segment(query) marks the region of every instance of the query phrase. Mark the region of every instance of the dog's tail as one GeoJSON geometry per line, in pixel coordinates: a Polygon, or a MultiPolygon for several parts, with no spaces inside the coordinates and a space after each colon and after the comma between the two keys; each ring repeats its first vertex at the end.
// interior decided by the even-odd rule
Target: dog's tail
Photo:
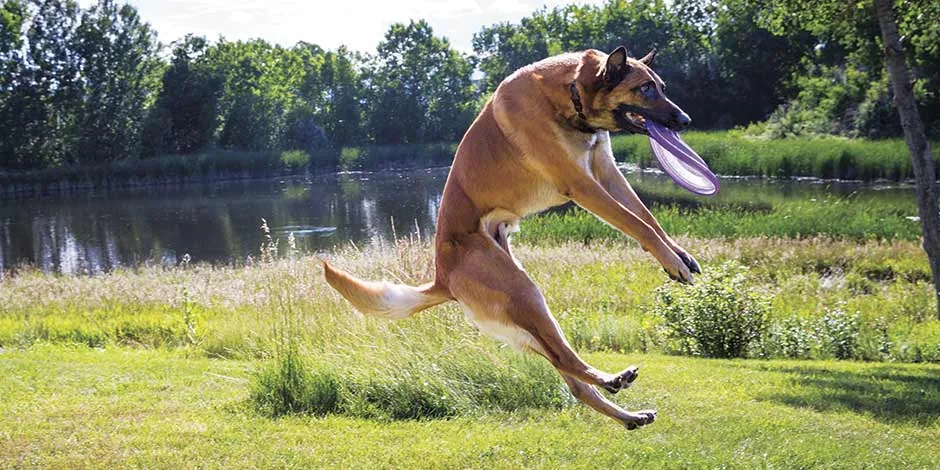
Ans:
{"type": "Polygon", "coordinates": [[[416,287],[386,282],[374,282],[361,280],[334,268],[324,261],[324,275],[328,283],[354,306],[359,311],[365,314],[390,319],[401,319],[435,305],[442,303],[452,298],[440,288],[431,283],[416,287]]]}

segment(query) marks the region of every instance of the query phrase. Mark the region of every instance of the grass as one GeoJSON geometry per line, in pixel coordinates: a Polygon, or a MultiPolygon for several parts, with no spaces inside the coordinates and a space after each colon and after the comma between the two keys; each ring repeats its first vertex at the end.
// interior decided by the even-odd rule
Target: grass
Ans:
{"type": "MultiPolygon", "coordinates": [[[[77,343],[92,347],[133,346],[194,349],[209,357],[254,359],[273,357],[284,331],[302,331],[303,356],[319,358],[313,367],[329,371],[350,363],[363,366],[357,377],[383,376],[387,370],[417,371],[431,360],[407,364],[396,361],[417,352],[433,358],[437,347],[455,337],[463,338],[453,357],[468,355],[488,358],[485,367],[505,366],[507,372],[519,366],[485,344],[476,342],[476,333],[465,324],[456,305],[442,307],[414,322],[387,322],[350,316],[348,306],[321,282],[318,261],[305,258],[241,268],[196,266],[172,269],[142,268],[91,277],[52,276],[28,270],[6,277],[0,290],[0,347],[26,347],[38,343],[77,343]],[[275,320],[285,316],[292,321],[285,326],[275,320]]],[[[935,302],[929,282],[929,265],[917,241],[907,241],[753,238],[731,240],[678,238],[709,270],[733,259],[743,268],[748,287],[770,298],[769,320],[776,322],[820,319],[833,308],[859,314],[860,332],[858,357],[869,360],[940,361],[940,321],[935,320],[935,302]],[[882,352],[884,342],[890,343],[887,353],[882,352]]],[[[572,342],[581,351],[665,351],[660,319],[652,312],[657,303],[655,289],[666,283],[666,277],[652,258],[630,243],[619,241],[594,241],[587,247],[578,243],[520,245],[517,253],[536,282],[545,289],[548,302],[572,342]]],[[[367,278],[388,278],[416,285],[432,277],[433,263],[428,245],[403,243],[395,247],[374,248],[362,252],[346,250],[336,255],[338,265],[367,278]]],[[[455,370],[467,372],[465,366],[455,362],[455,370]]]]}
{"type": "MultiPolygon", "coordinates": [[[[660,417],[651,427],[630,433],[573,401],[548,362],[521,354],[478,335],[452,303],[398,323],[361,317],[323,283],[316,258],[288,258],[239,268],[183,265],[172,269],[142,268],[89,277],[49,275],[26,269],[0,277],[0,451],[0,466],[59,468],[134,466],[285,467],[589,467],[637,464],[659,467],[804,467],[859,468],[930,467],[940,456],[934,444],[940,435],[940,364],[897,364],[940,360],[940,332],[925,258],[915,241],[749,238],[731,240],[678,237],[708,269],[734,259],[745,272],[746,288],[770,297],[769,321],[822,322],[834,306],[859,315],[858,357],[880,362],[789,360],[717,360],[661,355],[669,349],[654,308],[665,277],[652,259],[630,243],[613,241],[522,244],[516,250],[573,344],[594,366],[613,371],[636,362],[643,372],[636,386],[614,398],[628,408],[658,408],[660,417]]],[[[362,276],[414,283],[429,279],[433,265],[428,244],[402,241],[394,245],[332,253],[334,263],[362,276]]],[[[821,348],[809,357],[834,357],[821,348]]]]}
{"type": "MultiPolygon", "coordinates": [[[[635,173],[630,178],[633,185],[667,232],[705,238],[734,238],[767,237],[802,238],[821,236],[853,240],[871,240],[886,239],[917,240],[922,236],[913,190],[897,187],[874,191],[868,190],[840,195],[807,186],[783,187],[778,183],[757,181],[737,182],[734,187],[711,198],[697,197],[676,186],[662,184],[661,180],[635,173]]],[[[562,208],[525,220],[520,237],[530,243],[603,240],[615,240],[623,238],[618,232],[579,208],[562,208]]]]}
{"type": "MultiPolygon", "coordinates": [[[[683,132],[683,138],[709,165],[714,172],[724,175],[742,175],[772,177],[816,177],[821,178],[872,181],[883,179],[898,181],[914,178],[909,153],[903,139],[868,140],[826,137],[779,139],[762,139],[750,137],[735,131],[722,132],[683,132]]],[[[613,138],[612,145],[616,157],[620,160],[638,164],[644,167],[655,166],[647,137],[640,135],[621,135],[613,138]]],[[[932,156],[935,162],[940,162],[940,146],[933,144],[932,156]]]]}
{"type": "MultiPolygon", "coordinates": [[[[821,236],[858,240],[896,239],[915,240],[921,237],[920,222],[908,218],[911,212],[855,201],[833,198],[821,201],[799,201],[784,203],[765,210],[754,210],[738,207],[704,207],[696,209],[686,209],[678,206],[654,207],[656,217],[667,233],[688,235],[706,238],[732,238],[771,237],[803,238],[821,236]]],[[[623,238],[620,233],[583,210],[575,208],[568,211],[547,213],[524,221],[521,238],[530,242],[550,242],[559,243],[565,240],[613,240],[623,238]]]]}
{"type": "Polygon", "coordinates": [[[610,371],[635,362],[643,371],[635,387],[615,398],[631,408],[657,407],[660,416],[651,427],[629,433],[583,406],[490,413],[446,419],[385,421],[333,415],[324,417],[300,415],[271,419],[248,406],[248,383],[258,364],[252,361],[206,359],[185,351],[109,348],[103,350],[38,345],[29,349],[0,352],[0,395],[0,462],[9,467],[75,468],[128,467],[275,467],[518,468],[616,468],[626,463],[657,468],[931,468],[940,457],[935,443],[940,438],[938,380],[940,369],[937,365],[870,364],[846,362],[709,360],[654,355],[588,354],[586,360],[610,371]]]}

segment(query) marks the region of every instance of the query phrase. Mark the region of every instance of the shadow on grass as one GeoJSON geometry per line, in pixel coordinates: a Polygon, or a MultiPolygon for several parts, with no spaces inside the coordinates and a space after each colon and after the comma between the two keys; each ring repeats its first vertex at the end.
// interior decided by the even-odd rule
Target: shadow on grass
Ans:
{"type": "Polygon", "coordinates": [[[933,368],[915,371],[908,368],[901,368],[889,365],[865,368],[857,371],[836,370],[808,365],[782,368],[767,367],[771,371],[789,375],[789,384],[758,398],[777,402],[794,407],[809,408],[819,411],[841,411],[846,410],[866,415],[885,423],[901,423],[921,425],[934,425],[940,422],[940,370],[933,368]]]}

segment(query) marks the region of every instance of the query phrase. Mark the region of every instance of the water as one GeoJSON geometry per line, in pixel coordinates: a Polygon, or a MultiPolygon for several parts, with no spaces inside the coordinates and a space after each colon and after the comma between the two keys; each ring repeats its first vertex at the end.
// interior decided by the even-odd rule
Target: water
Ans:
{"type": "MultiPolygon", "coordinates": [[[[299,251],[314,252],[352,243],[362,246],[404,236],[432,237],[448,168],[394,172],[345,173],[302,179],[219,183],[199,186],[156,187],[145,190],[104,193],[86,193],[70,197],[0,202],[0,270],[7,270],[23,264],[35,265],[43,271],[69,274],[100,273],[119,267],[132,267],[143,263],[176,265],[188,254],[191,262],[207,262],[239,265],[258,255],[263,236],[259,228],[264,217],[283,252],[292,232],[299,251]]],[[[817,181],[772,182],[736,179],[722,180],[722,191],[716,199],[700,198],[677,188],[663,175],[629,172],[628,178],[645,200],[694,206],[703,202],[753,204],[758,210],[782,199],[815,198],[863,192],[910,206],[912,215],[914,205],[911,187],[884,187],[844,183],[821,183],[817,181]]]]}

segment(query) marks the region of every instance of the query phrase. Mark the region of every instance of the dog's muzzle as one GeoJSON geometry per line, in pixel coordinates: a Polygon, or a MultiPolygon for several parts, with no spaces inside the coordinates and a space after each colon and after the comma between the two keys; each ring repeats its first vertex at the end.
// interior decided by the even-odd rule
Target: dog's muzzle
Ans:
{"type": "Polygon", "coordinates": [[[664,113],[635,106],[629,105],[621,105],[614,112],[614,117],[621,129],[629,132],[643,134],[648,134],[646,127],[646,121],[651,119],[675,131],[679,131],[688,127],[691,123],[691,119],[685,112],[678,110],[673,113],[664,113]]]}

